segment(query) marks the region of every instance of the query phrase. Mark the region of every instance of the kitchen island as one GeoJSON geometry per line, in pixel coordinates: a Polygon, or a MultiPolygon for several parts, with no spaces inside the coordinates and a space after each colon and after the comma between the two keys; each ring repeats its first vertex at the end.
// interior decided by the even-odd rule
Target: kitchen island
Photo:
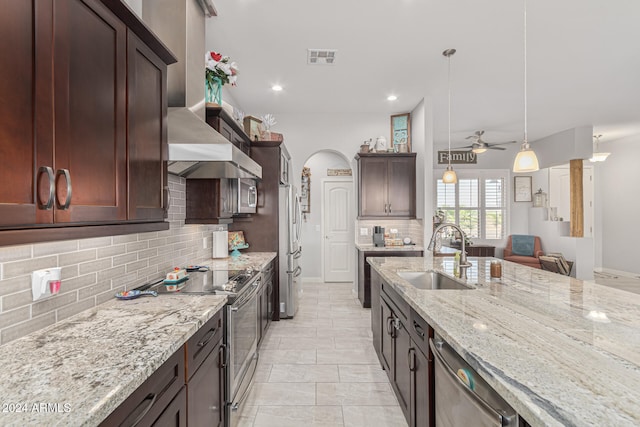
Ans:
{"type": "Polygon", "coordinates": [[[640,295],[634,294],[503,261],[503,275],[501,279],[489,279],[490,258],[469,258],[472,264],[467,282],[477,288],[468,290],[419,290],[397,275],[396,271],[437,271],[452,277],[453,260],[449,258],[427,257],[423,258],[369,258],[368,262],[377,273],[446,341],[522,416],[534,426],[640,426],[640,316],[640,295]]]}

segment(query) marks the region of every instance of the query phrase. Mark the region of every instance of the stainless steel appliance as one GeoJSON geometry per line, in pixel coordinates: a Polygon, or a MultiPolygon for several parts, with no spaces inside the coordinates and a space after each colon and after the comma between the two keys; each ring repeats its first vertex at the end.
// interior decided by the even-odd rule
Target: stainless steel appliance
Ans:
{"type": "Polygon", "coordinates": [[[437,334],[430,340],[430,346],[435,358],[434,376],[435,386],[435,413],[436,427],[483,426],[519,426],[518,414],[437,334]]]}
{"type": "Polygon", "coordinates": [[[301,237],[301,207],[296,187],[292,185],[284,185],[279,188],[280,193],[279,218],[279,273],[280,319],[293,318],[298,308],[298,302],[301,291],[299,277],[302,271],[298,261],[302,254],[301,237]]]}
{"type": "Polygon", "coordinates": [[[249,393],[257,365],[259,355],[257,351],[258,333],[258,308],[257,295],[262,276],[259,270],[213,270],[201,272],[191,272],[188,279],[177,292],[167,292],[164,285],[160,283],[151,288],[161,294],[181,294],[185,295],[202,294],[216,294],[227,295],[228,302],[224,309],[224,343],[226,348],[225,391],[226,410],[225,415],[225,426],[233,426],[237,425],[244,401],[249,393]]]}
{"type": "Polygon", "coordinates": [[[235,179],[231,180],[232,184],[233,197],[234,213],[235,214],[256,213],[257,205],[257,199],[258,195],[257,190],[256,181],[252,179],[240,178],[242,179],[235,179]]]}

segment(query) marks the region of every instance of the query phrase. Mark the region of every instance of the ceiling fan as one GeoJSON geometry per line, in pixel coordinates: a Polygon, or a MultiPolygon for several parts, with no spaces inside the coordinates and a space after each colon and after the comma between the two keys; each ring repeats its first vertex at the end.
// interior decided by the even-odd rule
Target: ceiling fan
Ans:
{"type": "Polygon", "coordinates": [[[498,146],[518,142],[514,140],[501,143],[488,143],[481,139],[485,131],[481,130],[474,133],[475,134],[464,138],[468,140],[473,140],[472,144],[468,146],[458,147],[459,148],[470,148],[472,152],[477,154],[484,153],[487,149],[500,150],[505,150],[506,148],[498,146]]]}

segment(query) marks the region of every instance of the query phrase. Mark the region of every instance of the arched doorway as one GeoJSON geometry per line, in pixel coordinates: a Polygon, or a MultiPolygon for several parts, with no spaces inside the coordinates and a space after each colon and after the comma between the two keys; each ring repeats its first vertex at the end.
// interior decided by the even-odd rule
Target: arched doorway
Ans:
{"type": "Polygon", "coordinates": [[[302,235],[303,253],[300,261],[305,281],[312,282],[352,282],[355,277],[355,258],[354,229],[355,211],[354,186],[350,163],[343,154],[332,150],[321,150],[311,155],[306,161],[302,173],[300,196],[305,198],[302,202],[303,207],[307,207],[303,213],[302,235]]]}

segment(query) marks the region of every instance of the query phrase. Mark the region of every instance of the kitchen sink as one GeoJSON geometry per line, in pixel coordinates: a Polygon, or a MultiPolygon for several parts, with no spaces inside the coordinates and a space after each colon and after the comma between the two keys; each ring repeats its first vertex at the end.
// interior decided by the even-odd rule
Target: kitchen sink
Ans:
{"type": "Polygon", "coordinates": [[[466,290],[475,289],[475,287],[457,281],[451,278],[434,271],[423,271],[419,272],[405,271],[397,271],[396,274],[400,277],[405,280],[418,289],[433,290],[453,289],[456,290],[466,290]]]}

